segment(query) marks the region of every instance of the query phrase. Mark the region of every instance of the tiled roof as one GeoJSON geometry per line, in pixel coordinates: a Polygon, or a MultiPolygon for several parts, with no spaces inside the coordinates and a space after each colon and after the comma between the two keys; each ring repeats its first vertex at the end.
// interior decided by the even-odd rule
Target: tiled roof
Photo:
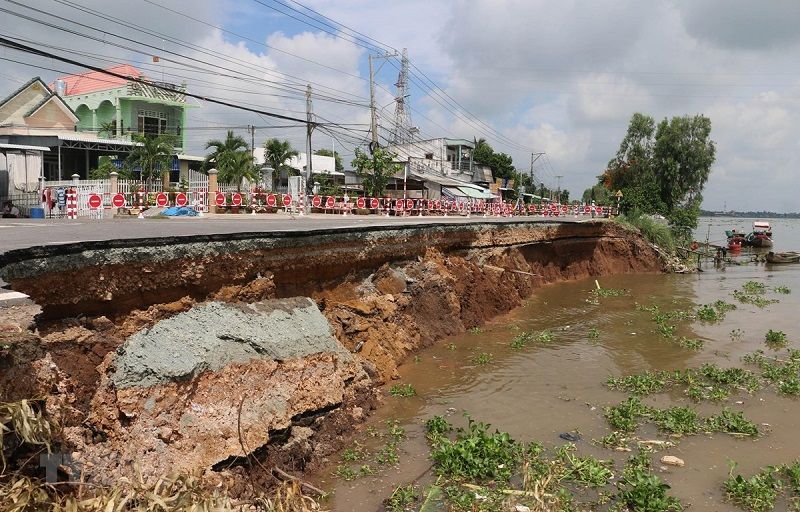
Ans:
{"type": "MultiPolygon", "coordinates": [[[[127,80],[95,71],[84,73],[64,76],[57,79],[65,82],[65,87],[64,96],[70,96],[117,88],[126,84],[127,80]]],[[[141,77],[142,73],[132,66],[126,64],[108,68],[107,71],[126,76],[131,76],[137,78],[141,77]]],[[[51,89],[55,90],[55,84],[51,84],[51,89]]]]}

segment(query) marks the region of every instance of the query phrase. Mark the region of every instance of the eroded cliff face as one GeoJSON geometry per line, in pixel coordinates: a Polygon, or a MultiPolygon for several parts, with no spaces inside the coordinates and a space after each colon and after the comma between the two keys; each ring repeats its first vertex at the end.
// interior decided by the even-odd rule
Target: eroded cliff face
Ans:
{"type": "Polygon", "coordinates": [[[642,239],[614,225],[599,223],[567,226],[463,227],[425,231],[416,229],[330,235],[288,243],[261,241],[212,248],[195,242],[171,250],[168,260],[153,248],[115,249],[114,257],[96,252],[66,255],[33,254],[7,265],[2,274],[15,288],[32,295],[46,310],[34,329],[0,329],[0,401],[43,396],[49,414],[60,422],[62,451],[70,451],[88,478],[103,481],[130,474],[137,465],[147,478],[178,470],[202,470],[215,479],[242,483],[252,462],[301,472],[334,451],[379,401],[378,385],[395,377],[398,365],[415,352],[447,336],[481,324],[517,306],[538,287],[563,280],[620,273],[661,271],[657,253],[642,239]],[[46,290],[71,283],[76,294],[54,296],[46,290]],[[70,316],[84,306],[88,314],[70,316]]]}

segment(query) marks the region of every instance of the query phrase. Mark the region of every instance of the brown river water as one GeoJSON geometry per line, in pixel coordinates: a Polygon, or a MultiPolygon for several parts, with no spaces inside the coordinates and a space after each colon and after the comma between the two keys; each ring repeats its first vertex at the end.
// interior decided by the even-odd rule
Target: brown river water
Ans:
{"type": "MultiPolygon", "coordinates": [[[[565,444],[558,434],[578,430],[583,437],[576,444],[580,453],[617,461],[614,472],[619,473],[628,454],[611,451],[590,443],[612,431],[603,417],[603,407],[621,402],[629,395],[605,387],[606,378],[654,370],[686,369],[710,362],[725,367],[747,367],[740,357],[765,347],[764,336],[768,329],[786,332],[791,347],[800,348],[800,265],[769,265],[749,262],[752,255],[746,252],[738,259],[745,264],[715,268],[709,261],[697,275],[626,275],[598,279],[602,287],[630,290],[626,296],[601,298],[598,305],[587,303],[594,279],[558,284],[539,289],[523,306],[483,327],[481,333],[466,333],[446,340],[422,352],[400,369],[401,383],[413,384],[418,396],[406,398],[388,396],[367,424],[377,430],[385,430],[386,419],[397,419],[407,432],[400,446],[400,464],[386,469],[368,460],[377,472],[348,482],[332,474],[341,462],[341,455],[334,455],[328,468],[317,475],[315,482],[333,493],[326,506],[339,511],[377,511],[396,486],[415,482],[422,488],[433,481],[423,422],[435,415],[445,415],[457,426],[465,425],[464,411],[521,441],[539,441],[549,448],[565,444]],[[662,311],[693,308],[721,299],[739,306],[719,324],[686,321],[678,326],[676,334],[706,341],[700,351],[685,349],[659,335],[649,313],[636,309],[636,305],[659,305],[662,311]],[[737,302],[731,294],[749,280],[762,282],[770,288],[785,286],[792,290],[788,295],[768,291],[766,297],[781,300],[763,309],[737,302]],[[550,330],[554,340],[548,344],[531,344],[521,350],[512,350],[508,343],[520,332],[550,330]],[[492,362],[482,365],[472,363],[475,353],[492,353],[492,362]],[[730,334],[736,329],[743,331],[740,339],[730,334]],[[598,337],[590,339],[591,328],[597,329],[598,337]]],[[[740,510],[725,501],[722,484],[728,473],[729,458],[739,463],[737,471],[749,475],[762,467],[800,460],[800,407],[796,399],[780,396],[770,387],[753,394],[735,394],[721,403],[701,402],[695,406],[701,414],[713,414],[725,406],[740,410],[766,433],[755,439],[738,439],[724,434],[688,436],[675,447],[658,454],[673,454],[685,460],[685,467],[661,469],[656,457],[654,468],[672,488],[670,493],[695,510],[740,510]]],[[[696,238],[705,241],[709,225],[711,243],[723,241],[725,228],[749,229],[752,219],[701,219],[696,238]]],[[[800,220],[772,221],[777,250],[800,250],[800,220]]],[[[695,405],[678,390],[649,397],[644,401],[658,406],[695,405]]],[[[353,440],[375,450],[382,442],[359,430],[353,440]]],[[[640,439],[666,438],[648,424],[637,431],[640,439]]],[[[362,462],[348,464],[356,469],[362,462]]]]}

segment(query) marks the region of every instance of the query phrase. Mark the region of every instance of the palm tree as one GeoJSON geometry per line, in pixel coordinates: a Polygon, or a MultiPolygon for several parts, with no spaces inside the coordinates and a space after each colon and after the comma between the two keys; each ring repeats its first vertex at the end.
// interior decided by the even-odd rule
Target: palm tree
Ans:
{"type": "Polygon", "coordinates": [[[207,142],[205,148],[207,150],[213,148],[213,151],[204,158],[203,167],[206,170],[215,166],[220,173],[224,172],[222,168],[226,165],[226,160],[231,158],[232,153],[248,149],[248,145],[244,138],[240,136],[235,136],[232,130],[228,130],[224,141],[216,139],[207,142]]]}
{"type": "Polygon", "coordinates": [[[292,148],[288,140],[283,141],[273,138],[267,140],[264,145],[265,160],[268,166],[273,169],[273,190],[277,189],[277,181],[283,171],[292,174],[295,170],[286,163],[293,157],[298,156],[298,152],[292,148]]]}
{"type": "Polygon", "coordinates": [[[252,183],[256,183],[261,175],[254,165],[254,160],[252,154],[248,151],[236,151],[229,152],[225,158],[224,164],[219,171],[219,180],[225,183],[237,183],[237,192],[241,192],[243,180],[245,179],[252,183]]]}
{"type": "Polygon", "coordinates": [[[174,148],[175,138],[169,135],[149,135],[133,134],[132,138],[136,144],[132,148],[126,159],[125,164],[128,169],[132,169],[139,167],[141,171],[141,179],[148,182],[150,184],[153,178],[157,176],[163,171],[171,168],[172,159],[175,152],[174,148]]]}
{"type": "Polygon", "coordinates": [[[115,138],[116,132],[116,121],[105,122],[101,123],[98,131],[98,135],[104,133],[106,136],[106,138],[115,138]]]}

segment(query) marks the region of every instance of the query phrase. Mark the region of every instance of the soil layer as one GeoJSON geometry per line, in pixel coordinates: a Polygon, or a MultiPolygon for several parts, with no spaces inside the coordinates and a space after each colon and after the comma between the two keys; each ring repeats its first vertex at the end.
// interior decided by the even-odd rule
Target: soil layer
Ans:
{"type": "Polygon", "coordinates": [[[0,275],[16,289],[32,296],[44,311],[36,324],[4,329],[0,347],[0,401],[39,397],[58,425],[61,450],[70,452],[86,478],[102,482],[133,473],[135,464],[147,479],[175,469],[205,471],[214,481],[225,480],[248,487],[253,478],[240,478],[256,467],[275,465],[294,471],[308,470],[332,453],[378,403],[377,386],[397,376],[397,366],[412,353],[442,338],[482,324],[499,314],[509,311],[544,284],[592,276],[661,271],[661,262],[655,250],[638,236],[612,223],[538,224],[415,227],[346,233],[307,233],[303,236],[261,237],[222,241],[177,240],[172,244],[106,247],[95,245],[6,253],[0,275]],[[145,379],[143,385],[116,385],[114,377],[127,340],[161,328],[156,325],[205,302],[247,303],[296,296],[311,297],[329,323],[336,338],[354,357],[334,347],[280,358],[269,352],[214,365],[172,381],[145,379]]]}

